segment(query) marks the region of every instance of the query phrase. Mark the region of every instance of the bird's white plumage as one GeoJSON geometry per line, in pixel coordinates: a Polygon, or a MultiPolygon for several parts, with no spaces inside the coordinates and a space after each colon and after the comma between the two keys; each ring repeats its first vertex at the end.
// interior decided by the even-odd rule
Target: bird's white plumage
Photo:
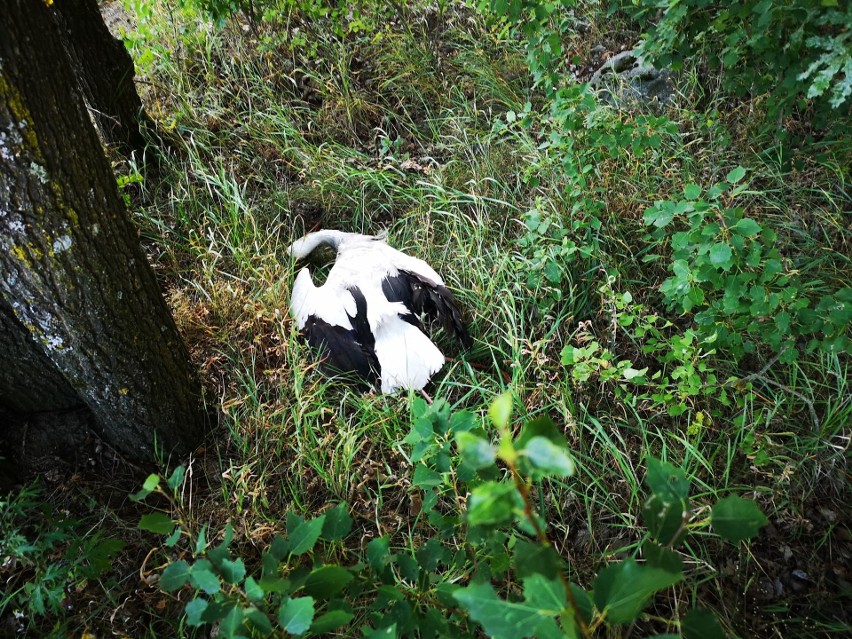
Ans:
{"type": "Polygon", "coordinates": [[[366,301],[366,319],[375,341],[374,350],[380,366],[382,392],[391,393],[401,389],[422,389],[433,375],[444,365],[444,355],[419,328],[404,320],[412,312],[401,302],[389,301],[382,288],[383,280],[397,275],[401,270],[417,274],[441,286],[444,280],[424,261],[401,252],[387,245],[383,238],[328,230],[309,234],[293,243],[289,252],[295,259],[304,258],[322,243],[337,248],[336,261],[323,285],[318,287],[313,284],[308,268],[302,269],[295,280],[292,293],[291,310],[301,331],[312,316],[330,324],[352,330],[356,311],[356,302],[350,290],[358,289],[366,301]]]}

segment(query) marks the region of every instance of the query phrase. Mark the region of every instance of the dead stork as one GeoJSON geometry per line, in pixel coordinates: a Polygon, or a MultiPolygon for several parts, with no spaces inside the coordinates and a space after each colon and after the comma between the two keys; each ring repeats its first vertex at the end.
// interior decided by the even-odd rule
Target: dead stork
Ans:
{"type": "Polygon", "coordinates": [[[425,262],[390,247],[383,236],[371,236],[332,230],[324,230],[308,234],[289,246],[289,254],[296,259],[304,259],[320,245],[329,245],[337,250],[336,259],[323,285],[315,286],[308,268],[302,268],[294,281],[290,307],[299,329],[311,347],[321,352],[328,367],[339,372],[354,373],[371,384],[379,382],[382,393],[392,393],[400,389],[421,390],[445,362],[443,354],[421,329],[420,316],[440,321],[445,330],[456,335],[466,348],[471,344],[471,339],[453,295],[439,275],[425,262]]]}

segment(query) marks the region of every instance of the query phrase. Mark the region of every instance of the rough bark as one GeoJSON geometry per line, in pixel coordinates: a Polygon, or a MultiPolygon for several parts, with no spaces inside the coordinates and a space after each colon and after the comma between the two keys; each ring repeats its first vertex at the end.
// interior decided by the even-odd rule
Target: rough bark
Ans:
{"type": "MultiPolygon", "coordinates": [[[[116,189],[115,181],[83,102],[72,81],[73,75],[46,4],[29,0],[6,0],[0,27],[0,296],[41,351],[94,414],[102,437],[135,458],[153,459],[155,442],[168,452],[183,451],[198,442],[205,425],[199,381],[116,189]]],[[[22,387],[32,382],[22,376],[17,383],[22,387]]]]}
{"type": "Polygon", "coordinates": [[[51,6],[52,13],[60,32],[62,43],[72,67],[74,75],[102,135],[107,143],[115,145],[122,154],[129,155],[132,151],[142,152],[147,142],[140,132],[140,124],[153,129],[153,125],[145,113],[133,80],[135,72],[133,61],[123,44],[110,33],[100,13],[97,0],[55,0],[51,6]]]}
{"type": "Polygon", "coordinates": [[[28,413],[63,410],[83,405],[82,401],[53,364],[36,345],[28,331],[21,325],[3,299],[0,299],[0,408],[19,413],[28,413]]]}

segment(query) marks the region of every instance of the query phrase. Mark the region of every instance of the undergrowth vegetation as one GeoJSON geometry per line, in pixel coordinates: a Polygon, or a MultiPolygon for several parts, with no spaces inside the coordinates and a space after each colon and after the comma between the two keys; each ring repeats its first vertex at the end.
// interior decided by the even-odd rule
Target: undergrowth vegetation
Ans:
{"type": "Polygon", "coordinates": [[[136,62],[145,107],[158,125],[156,172],[141,158],[116,162],[119,183],[221,420],[207,443],[188,460],[163,459],[160,469],[122,481],[119,498],[90,478],[31,489],[2,502],[3,612],[20,634],[87,632],[137,637],[216,636],[633,637],[839,636],[847,632],[852,558],[847,464],[852,406],[848,377],[852,291],[850,287],[848,87],[840,7],[817,15],[810,3],[743,3],[742,13],[704,15],[695,1],[654,12],[659,2],[382,2],[127,0],[133,23],[122,34],[136,62]],[[294,269],[284,251],[291,241],[317,226],[370,233],[388,229],[390,244],[425,258],[442,273],[466,311],[476,345],[463,354],[442,340],[449,362],[430,389],[431,405],[419,397],[364,395],[318,374],[286,311],[294,269]],[[635,44],[645,30],[647,53],[681,62],[673,99],[665,105],[604,102],[586,86],[597,46],[610,55],[635,44]],[[772,48],[796,17],[775,5],[806,7],[794,50],[773,68],[772,48]],[[724,30],[745,22],[769,39],[739,40],[724,30]],[[52,504],[65,514],[24,517],[25,510],[52,504]],[[787,77],[783,86],[771,81],[766,68],[787,77]],[[745,70],[735,80],[724,72],[731,65],[745,70]]]}

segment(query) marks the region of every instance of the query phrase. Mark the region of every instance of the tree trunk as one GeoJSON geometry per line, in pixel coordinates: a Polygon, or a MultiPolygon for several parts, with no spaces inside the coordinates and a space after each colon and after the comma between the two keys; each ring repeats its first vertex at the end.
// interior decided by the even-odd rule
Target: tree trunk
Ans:
{"type": "MultiPolygon", "coordinates": [[[[0,299],[31,336],[30,342],[45,356],[94,415],[103,438],[135,458],[154,459],[155,443],[167,453],[185,451],[198,442],[205,424],[199,381],[119,196],[113,174],[73,81],[73,75],[45,2],[29,0],[7,0],[0,26],[0,299]]],[[[45,366],[43,379],[32,380],[32,367],[22,366],[13,384],[21,391],[43,385],[56,386],[53,373],[45,366]]],[[[50,393],[45,393],[44,406],[51,406],[50,393]]]]}
{"type": "Polygon", "coordinates": [[[145,113],[133,80],[135,72],[133,61],[122,42],[112,36],[103,20],[96,0],[56,0],[51,5],[52,14],[59,28],[62,43],[72,67],[77,82],[106,143],[116,145],[121,153],[129,156],[133,151],[142,152],[146,144],[144,136],[140,132],[140,124],[155,128],[145,113]]]}
{"type": "Polygon", "coordinates": [[[36,345],[27,329],[21,325],[3,299],[0,299],[0,408],[19,413],[30,413],[46,411],[57,411],[82,406],[82,401],[53,364],[36,345]]]}

